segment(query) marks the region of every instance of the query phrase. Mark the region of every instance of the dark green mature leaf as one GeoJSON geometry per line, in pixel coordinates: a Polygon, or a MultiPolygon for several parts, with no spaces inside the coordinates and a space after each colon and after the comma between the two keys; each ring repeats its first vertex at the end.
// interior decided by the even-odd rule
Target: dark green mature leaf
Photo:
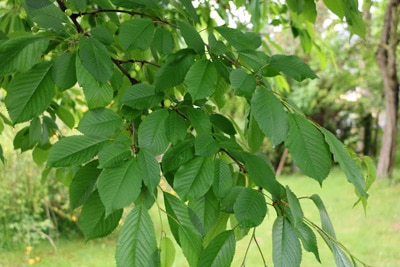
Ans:
{"type": "Polygon", "coordinates": [[[293,215],[293,226],[296,227],[303,222],[303,219],[304,215],[299,201],[297,197],[291,190],[287,185],[286,188],[286,193],[289,205],[290,210],[292,215],[293,215]]]}
{"type": "Polygon", "coordinates": [[[67,0],[67,4],[68,3],[74,7],[77,11],[83,11],[87,8],[87,4],[86,0],[67,0]]]}
{"type": "Polygon", "coordinates": [[[195,155],[205,157],[211,156],[218,152],[219,148],[218,142],[211,136],[211,135],[203,133],[205,134],[200,134],[196,136],[195,143],[195,155]]]}
{"type": "Polygon", "coordinates": [[[312,71],[310,67],[302,61],[299,57],[291,55],[292,56],[282,55],[273,55],[270,59],[270,65],[274,68],[280,71],[299,82],[304,80],[308,78],[313,79],[318,78],[314,71],[312,71]]]}
{"type": "Polygon", "coordinates": [[[296,13],[300,14],[301,13],[304,11],[305,0],[287,0],[286,2],[289,8],[296,13]]]}
{"type": "Polygon", "coordinates": [[[37,65],[27,72],[17,74],[10,83],[5,100],[5,104],[13,124],[15,124],[27,121],[34,117],[39,115],[46,110],[49,105],[54,94],[54,83],[51,77],[50,71],[51,67],[51,63],[42,63],[37,65]]]}
{"type": "Polygon", "coordinates": [[[313,253],[317,261],[321,262],[318,249],[316,236],[312,229],[303,222],[299,224],[298,224],[295,229],[300,239],[305,250],[313,253]]]}
{"type": "Polygon", "coordinates": [[[138,142],[140,147],[146,149],[154,155],[159,155],[165,151],[168,146],[168,140],[165,129],[165,124],[167,119],[169,115],[168,110],[162,109],[153,112],[147,116],[144,120],[140,125],[138,131],[138,142]]]}
{"type": "Polygon", "coordinates": [[[272,235],[272,240],[273,258],[274,266],[279,267],[286,267],[290,266],[293,267],[300,266],[302,255],[301,245],[295,230],[288,220],[282,216],[278,216],[273,224],[272,235]]]}
{"type": "Polygon", "coordinates": [[[236,243],[234,231],[232,230],[228,230],[221,233],[212,240],[209,244],[203,251],[200,257],[199,266],[204,266],[222,267],[226,266],[227,267],[231,266],[232,261],[235,253],[235,247],[236,243]]]}
{"type": "Polygon", "coordinates": [[[136,49],[146,50],[150,46],[153,41],[154,33],[154,25],[152,20],[147,18],[135,18],[121,24],[120,29],[119,40],[121,44],[122,49],[123,49],[127,52],[136,49]]]}
{"type": "Polygon", "coordinates": [[[18,37],[12,38],[0,44],[0,58],[2,59],[0,62],[0,76],[4,76],[12,73],[16,71],[23,72],[31,69],[33,65],[37,63],[37,61],[47,48],[49,44],[49,39],[37,36],[20,36],[18,37]]]}
{"type": "Polygon", "coordinates": [[[197,23],[200,23],[200,20],[198,14],[196,12],[196,7],[195,9],[191,0],[178,0],[181,5],[185,8],[187,12],[190,16],[191,19],[197,23]]]}
{"type": "Polygon", "coordinates": [[[168,149],[165,153],[162,160],[162,169],[164,173],[178,169],[181,166],[185,164],[191,160],[194,156],[195,151],[194,148],[194,140],[185,140],[168,149]]]}
{"type": "Polygon", "coordinates": [[[242,228],[251,228],[260,225],[264,218],[267,212],[267,208],[265,199],[261,192],[259,192],[250,188],[244,188],[239,194],[233,208],[234,209],[234,213],[239,223],[242,228]]]}
{"type": "Polygon", "coordinates": [[[209,118],[214,127],[218,128],[219,129],[225,133],[229,135],[235,135],[236,133],[236,131],[234,127],[232,122],[227,118],[220,114],[214,113],[215,114],[211,114],[209,118]]]}
{"type": "Polygon", "coordinates": [[[203,231],[201,231],[203,236],[214,226],[218,219],[219,215],[219,202],[214,194],[210,189],[206,194],[199,198],[194,200],[189,201],[189,207],[191,211],[196,215],[196,220],[201,224],[199,228],[203,231]]]}
{"type": "Polygon", "coordinates": [[[212,124],[211,126],[210,118],[203,110],[195,108],[189,108],[184,110],[184,111],[188,117],[191,124],[195,129],[197,134],[205,133],[209,133],[211,130],[212,124]]]}
{"type": "Polygon", "coordinates": [[[247,73],[244,69],[240,68],[231,71],[229,77],[232,88],[235,90],[235,94],[239,96],[249,96],[253,93],[256,88],[256,78],[251,74],[247,73]]]}
{"type": "Polygon", "coordinates": [[[208,191],[212,184],[214,179],[213,175],[214,173],[214,168],[212,160],[209,156],[208,158],[202,157],[195,157],[194,159],[182,166],[178,169],[175,175],[174,182],[174,189],[182,199],[186,200],[189,199],[196,199],[204,195],[208,191]]]}
{"type": "Polygon", "coordinates": [[[100,168],[104,168],[115,167],[121,165],[124,161],[130,157],[132,152],[131,149],[131,142],[132,142],[127,136],[125,140],[118,140],[114,142],[108,143],[105,144],[99,152],[98,156],[99,160],[99,166],[100,168]]]}
{"type": "Polygon", "coordinates": [[[50,30],[54,30],[58,32],[66,32],[66,25],[71,23],[70,21],[64,12],[50,1],[46,0],[25,0],[27,8],[26,10],[30,18],[39,25],[44,28],[50,30]]]}
{"type": "Polygon", "coordinates": [[[194,54],[193,50],[189,49],[183,49],[168,57],[166,62],[157,72],[155,76],[155,85],[157,91],[162,91],[173,87],[182,83],[183,82],[188,71],[192,65],[194,60],[194,54]]]}
{"type": "Polygon", "coordinates": [[[188,87],[188,90],[192,97],[193,101],[204,98],[208,97],[213,94],[216,88],[217,82],[217,76],[216,69],[210,61],[206,59],[202,59],[195,62],[189,70],[185,77],[185,81],[188,87]]]}
{"type": "Polygon", "coordinates": [[[87,70],[91,74],[99,81],[103,83],[107,82],[113,74],[113,69],[114,67],[109,54],[105,46],[101,42],[96,39],[87,37],[82,37],[79,42],[79,57],[81,60],[83,65],[87,70]]]}
{"type": "Polygon", "coordinates": [[[121,103],[126,105],[135,109],[146,109],[151,108],[159,104],[163,97],[163,95],[157,92],[154,86],[146,84],[141,83],[137,84],[131,86],[127,88],[122,97],[121,103]]]}
{"type": "Polygon", "coordinates": [[[188,132],[187,131],[190,125],[188,121],[186,120],[176,112],[174,111],[170,111],[169,116],[166,122],[166,130],[167,136],[170,142],[174,145],[183,140],[184,140],[188,132]]]}
{"type": "Polygon", "coordinates": [[[320,130],[325,135],[325,140],[329,146],[330,150],[334,157],[335,162],[339,163],[339,165],[346,175],[348,181],[354,185],[358,193],[362,196],[366,197],[368,196],[365,190],[365,183],[363,175],[361,169],[355,160],[353,160],[349,154],[345,149],[345,147],[332,133],[322,127],[320,130]]]}
{"type": "Polygon", "coordinates": [[[71,208],[75,209],[85,203],[94,189],[97,179],[101,172],[101,169],[98,168],[98,161],[92,161],[79,169],[75,174],[69,188],[69,196],[71,208]]]}
{"type": "Polygon", "coordinates": [[[251,152],[257,152],[260,148],[264,139],[265,135],[264,134],[261,130],[256,120],[255,120],[253,115],[250,115],[250,118],[248,127],[247,131],[248,139],[248,145],[250,148],[251,152]]]}
{"type": "Polygon", "coordinates": [[[128,215],[125,221],[117,242],[116,259],[117,266],[124,266],[153,267],[158,267],[160,262],[159,255],[153,222],[146,208],[142,205],[138,205],[133,208],[128,215]]]}
{"type": "Polygon", "coordinates": [[[232,213],[234,213],[234,206],[235,204],[239,194],[244,190],[245,190],[245,187],[241,186],[235,186],[231,188],[231,189],[221,201],[221,210],[225,212],[232,213]]]}
{"type": "Polygon", "coordinates": [[[71,129],[73,129],[75,126],[75,118],[70,109],[65,106],[59,105],[57,105],[54,109],[54,111],[58,117],[65,125],[71,129]]]}
{"type": "Polygon", "coordinates": [[[83,135],[77,135],[73,136],[69,136],[58,141],[51,149],[47,163],[47,167],[65,167],[82,164],[88,161],[94,157],[98,152],[101,146],[107,139],[100,137],[91,137],[83,135]]]}
{"type": "Polygon", "coordinates": [[[200,35],[195,28],[191,25],[183,21],[179,21],[178,24],[179,27],[182,35],[188,47],[192,48],[199,54],[203,54],[204,52],[204,43],[200,35]]]}
{"type": "Polygon", "coordinates": [[[75,62],[76,56],[75,54],[69,53],[67,52],[57,57],[54,64],[52,68],[52,76],[55,83],[60,89],[64,90],[70,88],[75,85],[77,81],[76,74],[76,66],[75,62]]]}
{"type": "Polygon", "coordinates": [[[97,136],[101,136],[108,137],[114,134],[120,128],[122,124],[122,120],[117,113],[111,110],[106,108],[96,108],[98,109],[90,110],[84,114],[78,126],[79,131],[86,135],[97,136]]]}
{"type": "Polygon", "coordinates": [[[144,183],[148,188],[150,192],[154,192],[154,191],[157,187],[160,181],[160,168],[159,164],[154,156],[149,152],[145,149],[140,149],[139,153],[137,158],[140,170],[141,175],[144,183]]]}
{"type": "Polygon", "coordinates": [[[225,26],[220,26],[215,28],[228,42],[231,45],[238,50],[253,50],[258,48],[261,44],[261,40],[260,36],[255,33],[251,32],[247,32],[245,33],[237,29],[231,28],[229,28],[225,26]]]}
{"type": "Polygon", "coordinates": [[[2,145],[0,145],[0,159],[3,164],[5,163],[5,157],[4,157],[2,145]]]}
{"type": "Polygon", "coordinates": [[[100,197],[106,209],[106,217],[114,211],[127,206],[133,202],[137,198],[140,193],[142,182],[142,178],[138,162],[134,157],[121,165],[113,168],[108,168],[103,170],[98,179],[98,188],[100,197]]]}
{"type": "Polygon", "coordinates": [[[296,165],[301,169],[303,173],[316,180],[321,184],[328,175],[332,164],[331,154],[322,134],[314,125],[305,118],[299,115],[293,114],[289,114],[289,125],[290,127],[289,134],[286,141],[286,145],[290,152],[296,165]]]}
{"type": "Polygon", "coordinates": [[[220,159],[215,159],[214,162],[214,181],[212,187],[212,189],[214,193],[217,197],[221,199],[225,197],[233,186],[233,176],[232,172],[228,163],[220,159]]]}
{"type": "Polygon", "coordinates": [[[152,45],[162,56],[170,54],[173,50],[175,46],[173,37],[170,31],[169,31],[162,27],[158,27],[155,31],[152,45]]]}
{"type": "Polygon", "coordinates": [[[92,36],[101,42],[106,45],[110,45],[114,42],[114,38],[112,33],[111,33],[109,29],[99,26],[92,28],[90,32],[91,36],[92,36]]]}
{"type": "Polygon", "coordinates": [[[288,131],[288,125],[287,114],[279,100],[265,87],[258,87],[251,101],[252,113],[260,128],[263,133],[270,138],[273,144],[277,145],[286,139],[288,131]]]}
{"type": "Polygon", "coordinates": [[[175,259],[175,248],[174,244],[171,239],[165,236],[162,236],[160,243],[160,267],[172,267],[175,259]]]}
{"type": "Polygon", "coordinates": [[[96,189],[89,197],[83,207],[80,216],[79,221],[86,241],[91,239],[103,237],[109,234],[117,227],[120,220],[122,216],[123,210],[121,209],[117,210],[105,218],[105,209],[102,203],[97,190],[96,189]]]}

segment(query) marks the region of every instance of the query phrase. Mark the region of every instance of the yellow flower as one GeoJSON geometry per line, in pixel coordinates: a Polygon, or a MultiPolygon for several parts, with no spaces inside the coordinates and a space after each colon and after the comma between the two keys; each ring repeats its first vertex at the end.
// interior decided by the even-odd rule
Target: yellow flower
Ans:
{"type": "Polygon", "coordinates": [[[35,260],[31,258],[31,259],[28,260],[29,265],[33,265],[35,262],[35,260]]]}
{"type": "Polygon", "coordinates": [[[26,249],[27,253],[28,252],[32,251],[33,248],[31,246],[27,246],[26,249]]]}
{"type": "Polygon", "coordinates": [[[78,220],[78,219],[74,214],[71,218],[71,219],[73,222],[77,222],[78,220]]]}
{"type": "Polygon", "coordinates": [[[40,262],[41,260],[42,259],[38,256],[36,256],[35,259],[36,262],[40,262]]]}

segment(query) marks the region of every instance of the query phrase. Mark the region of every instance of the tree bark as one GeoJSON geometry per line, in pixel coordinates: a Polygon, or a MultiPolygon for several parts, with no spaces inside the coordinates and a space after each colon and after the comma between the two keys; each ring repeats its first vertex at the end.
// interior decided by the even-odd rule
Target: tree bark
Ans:
{"type": "Polygon", "coordinates": [[[400,0],[390,0],[386,8],[384,25],[381,40],[376,55],[377,62],[380,68],[384,86],[385,98],[385,107],[386,119],[384,127],[384,131],[381,150],[377,168],[377,175],[380,177],[392,177],[393,170],[395,159],[396,144],[399,101],[399,80],[397,75],[396,58],[396,49],[399,42],[399,36],[397,32],[399,15],[400,13],[400,0]]]}

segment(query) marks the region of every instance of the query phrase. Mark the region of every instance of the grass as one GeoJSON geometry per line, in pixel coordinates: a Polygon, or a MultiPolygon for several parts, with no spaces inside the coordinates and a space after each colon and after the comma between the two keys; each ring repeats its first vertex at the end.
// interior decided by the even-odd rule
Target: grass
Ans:
{"type": "MultiPolygon", "coordinates": [[[[356,256],[364,262],[372,266],[386,267],[400,266],[400,254],[398,249],[400,245],[400,183],[386,180],[378,180],[371,189],[366,215],[361,205],[353,207],[356,197],[351,186],[340,171],[334,169],[329,178],[324,182],[322,190],[318,183],[300,175],[292,175],[279,178],[282,183],[290,186],[297,196],[308,196],[314,193],[318,193],[324,201],[335,228],[338,240],[343,244],[356,256]]],[[[47,243],[43,243],[33,249],[28,257],[25,247],[14,251],[0,252],[0,267],[17,266],[28,266],[29,257],[39,256],[42,261],[35,263],[35,266],[79,267],[88,266],[115,266],[114,257],[116,242],[116,236],[108,238],[89,242],[85,244],[83,240],[77,239],[56,241],[58,253],[54,253],[53,248],[47,243]]],[[[272,266],[271,249],[271,231],[273,220],[276,216],[271,208],[265,221],[256,231],[256,237],[268,266],[272,266]]],[[[333,258],[323,241],[318,239],[322,264],[319,264],[311,253],[303,252],[302,266],[335,266],[333,258]]],[[[262,266],[262,258],[253,241],[250,247],[245,266],[262,266]]],[[[237,243],[235,257],[232,266],[241,266],[245,252],[249,243],[249,236],[237,243]]],[[[319,224],[319,214],[310,200],[302,200],[305,216],[319,224]]],[[[174,266],[187,266],[186,261],[178,249],[174,266]]],[[[396,172],[397,180],[400,180],[400,173],[396,172]]]]}

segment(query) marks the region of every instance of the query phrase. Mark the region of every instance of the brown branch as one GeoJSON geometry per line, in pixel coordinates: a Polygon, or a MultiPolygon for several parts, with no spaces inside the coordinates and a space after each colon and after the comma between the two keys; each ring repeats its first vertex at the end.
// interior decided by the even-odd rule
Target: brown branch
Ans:
{"type": "Polygon", "coordinates": [[[121,63],[140,63],[141,65],[142,66],[146,64],[152,65],[156,67],[160,67],[161,66],[155,63],[144,60],[129,59],[127,60],[117,60],[121,63]]]}
{"type": "Polygon", "coordinates": [[[130,76],[130,75],[126,69],[120,64],[122,64],[121,61],[118,60],[112,57],[111,58],[113,62],[121,71],[129,80],[132,85],[135,84],[141,83],[138,80],[130,76]]]}
{"type": "MultiPolygon", "coordinates": [[[[78,32],[81,33],[82,33],[88,36],[88,35],[83,28],[79,23],[77,20],[78,15],[76,14],[72,14],[69,16],[71,20],[75,26],[78,32]]],[[[56,1],[61,9],[64,13],[67,8],[65,5],[64,0],[56,0],[56,1]]]]}

